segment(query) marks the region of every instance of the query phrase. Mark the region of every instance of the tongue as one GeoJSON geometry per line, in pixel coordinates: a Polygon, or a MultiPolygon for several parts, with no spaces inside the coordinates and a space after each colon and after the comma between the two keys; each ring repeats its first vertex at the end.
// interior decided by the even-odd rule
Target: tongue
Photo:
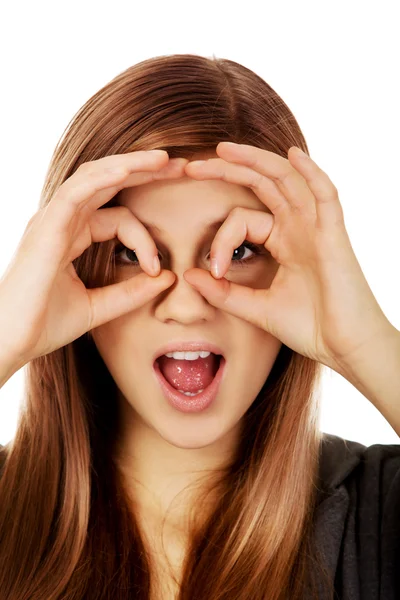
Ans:
{"type": "Polygon", "coordinates": [[[196,360],[178,360],[164,356],[160,357],[157,361],[160,367],[160,371],[173,388],[188,392],[194,392],[205,389],[213,380],[219,367],[220,358],[214,354],[210,354],[207,358],[199,358],[196,360]]]}

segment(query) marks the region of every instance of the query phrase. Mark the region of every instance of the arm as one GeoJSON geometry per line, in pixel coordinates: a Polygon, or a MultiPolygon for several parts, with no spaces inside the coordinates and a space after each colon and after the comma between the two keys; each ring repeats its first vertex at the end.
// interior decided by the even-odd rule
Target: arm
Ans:
{"type": "Polygon", "coordinates": [[[400,332],[388,322],[387,328],[383,329],[381,336],[376,336],[368,348],[362,348],[357,355],[352,357],[346,364],[342,364],[339,373],[353,385],[374,405],[390,424],[396,433],[400,436],[400,332]]]}

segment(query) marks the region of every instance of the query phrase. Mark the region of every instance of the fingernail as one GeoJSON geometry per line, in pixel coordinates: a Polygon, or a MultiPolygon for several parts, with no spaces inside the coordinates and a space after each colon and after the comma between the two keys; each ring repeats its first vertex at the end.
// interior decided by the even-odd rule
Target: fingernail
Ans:
{"type": "Polygon", "coordinates": [[[207,161],[203,160],[197,160],[195,161],[190,161],[189,165],[200,165],[205,163],[207,161]]]}
{"type": "Polygon", "coordinates": [[[212,258],[211,261],[211,270],[213,275],[215,275],[215,277],[219,277],[219,269],[218,265],[217,260],[216,258],[212,258]]]}
{"type": "Polygon", "coordinates": [[[149,150],[148,153],[151,153],[157,155],[163,155],[167,152],[165,150],[155,149],[151,150],[149,150]]]}
{"type": "Polygon", "coordinates": [[[300,158],[304,158],[308,159],[309,157],[304,151],[297,147],[294,147],[296,153],[300,158]]]}
{"type": "Polygon", "coordinates": [[[153,265],[152,263],[153,271],[155,274],[159,274],[160,268],[160,264],[158,256],[155,256],[153,260],[153,265]]]}

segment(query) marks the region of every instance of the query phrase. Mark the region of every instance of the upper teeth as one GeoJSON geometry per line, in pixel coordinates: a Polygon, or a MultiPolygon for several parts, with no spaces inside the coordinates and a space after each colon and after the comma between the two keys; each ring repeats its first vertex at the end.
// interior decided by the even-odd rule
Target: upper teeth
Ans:
{"type": "Polygon", "coordinates": [[[197,360],[199,357],[204,358],[208,357],[211,353],[207,351],[191,352],[182,352],[176,351],[178,352],[171,352],[166,354],[167,357],[176,359],[181,360],[197,360]]]}

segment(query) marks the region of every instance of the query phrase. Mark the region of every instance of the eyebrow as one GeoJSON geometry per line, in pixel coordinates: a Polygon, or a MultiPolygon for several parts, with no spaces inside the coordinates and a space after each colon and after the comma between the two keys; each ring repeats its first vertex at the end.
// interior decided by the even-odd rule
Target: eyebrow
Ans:
{"type": "MultiPolygon", "coordinates": [[[[225,221],[225,219],[219,220],[205,223],[199,227],[200,235],[204,236],[210,233],[216,232],[222,225],[225,221]]],[[[153,223],[145,222],[141,221],[142,225],[148,230],[150,234],[156,233],[161,236],[164,232],[158,227],[153,223]]]]}

